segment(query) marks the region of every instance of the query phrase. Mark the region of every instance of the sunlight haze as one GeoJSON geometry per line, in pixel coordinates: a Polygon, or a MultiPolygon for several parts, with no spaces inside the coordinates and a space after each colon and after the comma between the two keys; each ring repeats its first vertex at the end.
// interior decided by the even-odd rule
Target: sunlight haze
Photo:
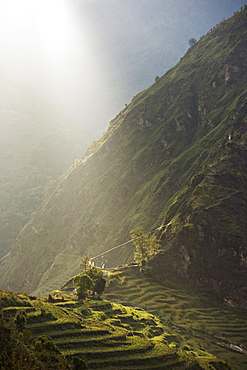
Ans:
{"type": "MultiPolygon", "coordinates": [[[[0,1],[0,33],[1,53],[0,68],[18,83],[25,84],[35,89],[42,95],[59,105],[68,115],[80,105],[89,110],[89,117],[88,122],[83,122],[85,126],[92,124],[95,117],[90,118],[90,106],[94,105],[96,90],[104,104],[111,105],[108,99],[110,87],[109,81],[105,81],[104,76],[109,73],[102,67],[104,63],[103,59],[98,53],[98,48],[96,37],[92,34],[88,20],[83,14],[81,8],[75,7],[76,3],[63,0],[47,0],[39,1],[25,0],[21,1],[15,0],[0,1]],[[108,93],[104,95],[104,89],[107,84],[108,93]],[[76,15],[80,9],[80,18],[76,15]]],[[[95,110],[95,105],[92,110],[95,110]]]]}
{"type": "Polygon", "coordinates": [[[171,68],[175,66],[189,49],[188,39],[194,38],[198,41],[219,23],[231,16],[245,4],[243,0],[0,0],[0,179],[0,257],[7,253],[18,233],[41,203],[44,198],[47,185],[66,173],[84,154],[90,145],[107,131],[110,123],[124,108],[128,108],[134,96],[150,87],[171,68]]]}
{"type": "Polygon", "coordinates": [[[104,0],[100,1],[64,0],[0,0],[0,69],[17,84],[24,85],[32,89],[49,102],[56,105],[62,112],[73,119],[80,120],[81,124],[94,132],[96,139],[106,129],[110,121],[132,98],[138,92],[152,84],[157,74],[161,75],[175,64],[188,48],[187,39],[192,36],[197,38],[225,17],[229,16],[243,4],[242,0],[226,0],[223,7],[221,1],[159,1],[116,1],[104,0]]]}

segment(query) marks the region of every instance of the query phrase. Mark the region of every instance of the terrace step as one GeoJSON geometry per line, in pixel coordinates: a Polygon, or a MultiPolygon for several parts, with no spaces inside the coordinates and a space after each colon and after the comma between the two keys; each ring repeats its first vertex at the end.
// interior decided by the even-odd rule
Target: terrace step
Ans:
{"type": "Polygon", "coordinates": [[[37,312],[34,312],[34,314],[29,314],[27,317],[27,324],[28,324],[30,328],[30,326],[38,324],[38,323],[43,325],[47,322],[49,321],[49,322],[53,321],[55,322],[57,321],[56,318],[53,317],[51,313],[49,313],[41,314],[43,313],[37,314],[37,312]]]}
{"type": "Polygon", "coordinates": [[[94,311],[107,311],[112,309],[112,307],[111,303],[107,303],[105,304],[100,304],[102,305],[98,304],[96,305],[90,304],[90,309],[92,309],[94,311]]]}
{"type": "Polygon", "coordinates": [[[82,345],[86,347],[87,346],[100,346],[98,345],[107,346],[119,346],[123,344],[124,345],[127,338],[123,335],[118,335],[120,336],[111,336],[98,338],[91,338],[87,339],[81,337],[83,336],[77,337],[73,337],[66,341],[64,337],[63,337],[59,340],[55,341],[56,346],[60,348],[61,350],[71,348],[81,347],[82,345]]]}
{"type": "Polygon", "coordinates": [[[119,370],[148,370],[154,370],[156,369],[163,370],[180,369],[178,370],[188,369],[188,367],[184,366],[184,364],[179,361],[171,361],[166,364],[164,364],[161,360],[161,364],[153,364],[153,363],[147,366],[148,365],[133,365],[130,360],[130,365],[127,365],[127,368],[125,363],[121,363],[121,359],[116,365],[112,365],[111,363],[107,364],[106,363],[100,364],[95,364],[89,365],[89,370],[98,369],[119,370]]]}
{"type": "Polygon", "coordinates": [[[57,302],[59,303],[54,303],[54,305],[62,308],[74,308],[79,306],[78,303],[79,302],[57,302]]]}
{"type": "Polygon", "coordinates": [[[31,331],[32,333],[37,334],[49,333],[49,337],[52,331],[61,331],[77,329],[81,328],[81,325],[75,322],[63,322],[51,321],[47,321],[49,322],[35,324],[31,324],[27,325],[27,329],[31,331]]]}
{"type": "MultiPolygon", "coordinates": [[[[117,359],[122,356],[128,356],[131,354],[137,354],[144,353],[153,348],[153,343],[145,339],[143,343],[139,343],[139,345],[135,345],[134,341],[122,343],[122,345],[117,347],[112,347],[104,346],[99,349],[93,348],[84,348],[83,343],[81,348],[64,351],[61,352],[66,356],[83,356],[87,361],[98,360],[104,360],[109,357],[111,361],[113,357],[117,359]]],[[[139,336],[138,338],[139,342],[140,340],[139,336]]]]}
{"type": "MultiPolygon", "coordinates": [[[[62,331],[58,331],[51,333],[50,332],[50,337],[54,340],[61,338],[78,337],[78,336],[82,337],[90,337],[94,338],[97,336],[106,336],[110,334],[110,331],[102,329],[96,329],[88,330],[81,329],[79,330],[62,331]]],[[[125,334],[122,335],[125,336],[125,334]]]]}
{"type": "Polygon", "coordinates": [[[9,307],[3,308],[3,314],[6,316],[13,316],[19,311],[25,311],[27,313],[35,311],[35,308],[32,306],[24,306],[22,307],[13,306],[9,307]]]}
{"type": "Polygon", "coordinates": [[[178,365],[181,370],[183,363],[177,359],[177,354],[168,354],[164,355],[152,354],[153,350],[150,351],[146,351],[150,353],[141,353],[132,355],[124,356],[118,356],[117,359],[105,359],[102,361],[88,361],[88,365],[89,369],[96,369],[127,370],[131,369],[132,370],[139,370],[144,369],[148,370],[153,369],[172,369],[177,367],[178,365]]]}

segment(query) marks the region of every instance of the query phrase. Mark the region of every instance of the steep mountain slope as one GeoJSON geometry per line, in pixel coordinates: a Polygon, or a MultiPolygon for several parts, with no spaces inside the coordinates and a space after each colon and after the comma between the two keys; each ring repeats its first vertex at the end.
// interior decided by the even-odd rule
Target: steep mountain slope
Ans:
{"type": "MultiPolygon", "coordinates": [[[[247,8],[212,30],[190,49],[177,65],[160,78],[148,89],[137,95],[127,107],[112,121],[108,130],[98,142],[94,142],[82,160],[78,162],[76,167],[62,178],[43,204],[19,235],[10,254],[0,262],[1,286],[8,289],[31,291],[41,294],[53,289],[77,272],[80,257],[84,255],[94,256],[129,239],[129,231],[138,225],[149,231],[163,225],[161,236],[164,251],[152,262],[158,275],[165,278],[164,271],[169,271],[169,278],[194,280],[203,285],[207,284],[210,292],[219,293],[223,298],[244,306],[244,297],[238,303],[231,294],[244,288],[246,273],[244,262],[246,250],[246,58],[246,30],[247,8]]],[[[108,266],[132,260],[133,248],[129,244],[107,255],[108,266]]]]}
{"type": "Polygon", "coordinates": [[[163,74],[176,63],[186,50],[190,36],[198,38],[217,23],[230,16],[245,4],[245,0],[202,0],[155,0],[151,1],[127,0],[122,1],[102,0],[89,1],[75,0],[60,2],[54,5],[42,4],[30,5],[26,0],[22,7],[17,1],[14,8],[11,4],[0,4],[0,41],[1,51],[0,69],[5,71],[17,82],[29,85],[33,90],[45,95],[52,104],[57,104],[66,115],[68,114],[71,119],[80,120],[85,116],[98,137],[106,128],[109,121],[136,93],[148,87],[154,80],[155,76],[163,74]],[[94,108],[97,101],[97,109],[94,108]]]}
{"type": "Polygon", "coordinates": [[[31,213],[37,209],[44,199],[45,188],[51,180],[55,180],[71,166],[75,159],[82,155],[91,141],[93,136],[79,123],[67,119],[56,107],[49,104],[40,96],[26,86],[21,86],[2,73],[0,77],[0,126],[1,130],[0,141],[0,202],[1,206],[0,223],[0,232],[1,236],[0,247],[0,253],[1,257],[9,251],[11,246],[19,232],[31,216],[31,213]]]}
{"type": "MultiPolygon", "coordinates": [[[[162,74],[177,62],[186,49],[188,39],[192,36],[197,38],[213,25],[231,14],[244,4],[244,0],[225,0],[223,7],[221,0],[194,0],[152,1],[126,0],[122,2],[112,2],[111,0],[87,1],[74,0],[68,3],[68,12],[73,20],[73,29],[79,31],[70,34],[70,48],[64,47],[61,55],[55,47],[46,47],[39,35],[44,31],[34,26],[31,6],[25,4],[19,9],[17,4],[9,10],[12,19],[8,18],[7,4],[1,5],[0,38],[1,57],[0,64],[0,168],[1,172],[0,185],[0,202],[1,206],[0,223],[0,258],[7,253],[19,231],[43,199],[44,189],[48,182],[65,172],[76,159],[82,155],[92,139],[100,136],[109,119],[136,93],[150,85],[156,76],[162,74]],[[90,47],[90,53],[84,53],[85,39],[90,47]],[[82,125],[93,131],[93,136],[84,131],[82,125]],[[84,64],[93,52],[93,62],[84,64]],[[11,27],[11,20],[16,18],[16,22],[11,27]],[[24,10],[26,5],[31,14],[24,10]]],[[[68,29],[60,24],[55,33],[47,26],[60,18],[61,3],[56,10],[51,7],[46,22],[46,32],[50,34],[51,43],[55,41],[56,32],[61,35],[59,28],[68,29]]]]}
{"type": "MultiPolygon", "coordinates": [[[[108,87],[102,96],[97,98],[97,106],[101,103],[102,98],[112,90],[113,101],[106,106],[100,104],[100,120],[105,110],[108,110],[108,117],[112,118],[115,113],[122,109],[124,103],[130,101],[135,94],[145,89],[154,82],[155,76],[160,76],[177,63],[179,59],[186,51],[189,37],[198,38],[216,24],[229,17],[237,10],[245,4],[245,0],[224,0],[223,4],[221,0],[165,0],[155,0],[151,2],[147,0],[126,0],[119,2],[108,0],[96,0],[82,3],[80,20],[83,24],[84,17],[90,20],[91,28],[89,33],[94,34],[99,42],[97,46],[98,54],[102,60],[102,64],[111,67],[104,70],[107,75],[108,87]]],[[[99,121],[98,117],[99,113],[95,111],[93,102],[90,109],[88,105],[81,111],[91,110],[94,117],[95,123],[99,121]]]]}

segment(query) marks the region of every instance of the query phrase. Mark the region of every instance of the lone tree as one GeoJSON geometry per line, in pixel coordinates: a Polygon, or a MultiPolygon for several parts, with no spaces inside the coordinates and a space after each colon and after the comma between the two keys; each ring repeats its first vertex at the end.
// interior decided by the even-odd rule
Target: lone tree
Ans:
{"type": "Polygon", "coordinates": [[[103,277],[103,271],[100,269],[96,267],[91,267],[83,272],[83,274],[80,274],[75,277],[73,281],[74,283],[77,287],[77,295],[79,299],[85,299],[90,292],[94,294],[96,293],[100,295],[104,292],[106,281],[103,277]]]}
{"type": "Polygon", "coordinates": [[[93,282],[93,289],[92,287],[93,294],[95,293],[99,295],[99,296],[103,293],[105,289],[106,281],[103,277],[103,271],[100,269],[94,266],[93,266],[85,272],[91,278],[93,282]]]}
{"type": "Polygon", "coordinates": [[[95,281],[99,278],[102,277],[103,279],[103,271],[100,269],[94,266],[92,267],[85,272],[93,281],[95,281]]]}
{"type": "Polygon", "coordinates": [[[197,40],[193,37],[189,39],[188,42],[190,47],[196,44],[197,40]]]}
{"type": "Polygon", "coordinates": [[[78,299],[85,299],[90,290],[93,288],[94,283],[90,276],[89,276],[85,273],[76,276],[73,281],[74,283],[77,287],[77,293],[78,299]]]}
{"type": "Polygon", "coordinates": [[[90,265],[91,259],[91,258],[87,256],[86,256],[82,258],[80,262],[80,267],[84,268],[85,271],[91,264],[90,265]]]}
{"type": "Polygon", "coordinates": [[[96,281],[94,285],[94,289],[93,287],[94,293],[95,293],[100,297],[101,293],[102,295],[105,289],[106,281],[104,278],[100,277],[96,280],[96,281]]]}
{"type": "Polygon", "coordinates": [[[159,246],[158,241],[155,235],[153,235],[149,237],[148,234],[145,234],[142,227],[138,227],[134,229],[130,232],[130,233],[132,241],[135,247],[134,259],[136,263],[140,266],[141,271],[143,272],[144,268],[147,264],[148,260],[154,256],[159,250],[160,244],[159,246]]]}

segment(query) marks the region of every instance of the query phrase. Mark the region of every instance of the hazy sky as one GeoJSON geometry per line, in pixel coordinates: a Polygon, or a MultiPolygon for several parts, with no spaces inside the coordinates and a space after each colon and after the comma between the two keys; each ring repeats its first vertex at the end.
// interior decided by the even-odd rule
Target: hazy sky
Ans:
{"type": "Polygon", "coordinates": [[[152,39],[152,35],[156,35],[160,32],[174,34],[178,45],[181,41],[181,55],[171,48],[168,68],[189,48],[183,37],[199,36],[218,21],[232,15],[233,10],[239,10],[244,1],[240,0],[197,0],[138,0],[91,0],[0,0],[0,67],[12,80],[29,86],[60,106],[62,110],[87,124],[106,128],[110,119],[114,117],[135,94],[151,83],[157,74],[163,74],[167,68],[164,62],[164,71],[158,54],[160,46],[158,37],[152,39]],[[197,26],[197,34],[191,34],[194,25],[183,11],[190,8],[191,14],[195,13],[195,29],[197,26]],[[145,56],[143,50],[155,56],[150,64],[151,56],[145,56]],[[215,6],[216,14],[210,14],[210,6],[215,6]],[[201,7],[202,19],[197,18],[201,7]],[[182,32],[181,37],[175,33],[182,32]],[[184,30],[189,32],[184,36],[184,30]]]}

